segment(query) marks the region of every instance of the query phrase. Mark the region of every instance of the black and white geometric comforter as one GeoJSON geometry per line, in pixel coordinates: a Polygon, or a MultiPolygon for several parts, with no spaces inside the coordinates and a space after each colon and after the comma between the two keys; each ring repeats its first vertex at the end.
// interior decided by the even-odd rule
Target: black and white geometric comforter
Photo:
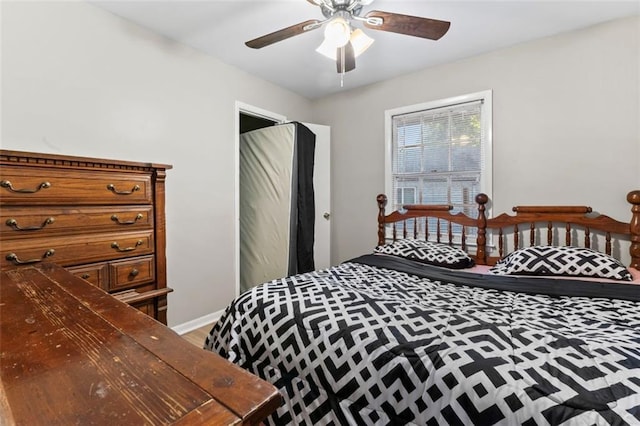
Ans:
{"type": "Polygon", "coordinates": [[[422,425],[609,425],[640,424],[640,290],[637,286],[564,281],[560,284],[541,285],[543,278],[520,279],[482,276],[425,266],[413,267],[412,262],[378,255],[362,257],[329,269],[285,278],[256,287],[235,300],[208,336],[205,346],[279,387],[285,401],[268,422],[272,424],[343,425],[413,424],[422,425]],[[553,295],[538,294],[540,287],[553,295]],[[603,294],[600,298],[586,297],[594,293],[603,294]]]}

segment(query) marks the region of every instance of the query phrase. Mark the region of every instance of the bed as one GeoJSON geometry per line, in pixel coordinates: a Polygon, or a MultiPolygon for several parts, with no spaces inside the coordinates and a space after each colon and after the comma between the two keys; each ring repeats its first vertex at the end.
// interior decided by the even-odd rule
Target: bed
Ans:
{"type": "Polygon", "coordinates": [[[632,211],[630,222],[622,222],[583,206],[517,206],[513,213],[486,217],[488,197],[478,194],[476,215],[452,214],[452,206],[407,206],[385,215],[386,196],[378,196],[378,246],[369,253],[330,268],[274,280],[243,293],[229,305],[206,339],[204,346],[277,386],[285,399],[279,409],[267,420],[267,424],[292,424],[541,425],[615,425],[640,424],[640,206],[640,190],[626,195],[632,211]],[[629,257],[625,265],[615,257],[629,257]]]}

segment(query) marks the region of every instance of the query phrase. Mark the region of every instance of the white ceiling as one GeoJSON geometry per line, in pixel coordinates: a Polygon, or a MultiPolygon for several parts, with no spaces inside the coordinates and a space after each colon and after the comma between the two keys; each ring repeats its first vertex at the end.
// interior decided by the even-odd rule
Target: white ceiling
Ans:
{"type": "Polygon", "coordinates": [[[356,69],[344,75],[343,87],[334,62],[315,52],[323,37],[323,30],[314,30],[257,50],[246,47],[243,42],[309,19],[323,19],[320,8],[304,0],[229,0],[171,1],[87,0],[91,3],[167,37],[214,56],[222,61],[311,99],[373,83],[436,65],[457,60],[504,47],[626,16],[640,14],[640,0],[562,1],[541,0],[533,1],[512,0],[508,1],[486,0],[465,1],[451,0],[376,0],[361,13],[378,10],[451,21],[450,31],[437,41],[367,29],[363,30],[376,41],[357,61],[356,69]]]}

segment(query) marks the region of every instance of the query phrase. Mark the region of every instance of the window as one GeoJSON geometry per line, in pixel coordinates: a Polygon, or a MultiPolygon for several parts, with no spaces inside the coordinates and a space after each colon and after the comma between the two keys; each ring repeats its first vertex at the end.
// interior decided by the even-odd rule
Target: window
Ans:
{"type": "MultiPolygon", "coordinates": [[[[452,204],[455,212],[461,211],[473,217],[478,213],[474,197],[482,191],[491,197],[491,90],[477,93],[386,111],[386,130],[387,136],[386,163],[386,193],[393,195],[389,200],[388,211],[400,209],[404,204],[452,204]]],[[[435,220],[428,224],[430,236],[434,233],[437,227],[435,220]]],[[[459,234],[461,229],[453,227],[454,234],[459,234]]],[[[419,230],[423,236],[425,230],[419,230]]]]}

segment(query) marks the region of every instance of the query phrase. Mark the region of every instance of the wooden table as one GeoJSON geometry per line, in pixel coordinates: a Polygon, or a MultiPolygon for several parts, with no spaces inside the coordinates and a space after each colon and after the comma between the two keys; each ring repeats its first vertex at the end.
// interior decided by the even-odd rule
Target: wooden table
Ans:
{"type": "Polygon", "coordinates": [[[197,348],[160,323],[56,265],[43,263],[37,266],[23,266],[2,271],[0,278],[0,425],[75,424],[133,425],[185,424],[258,424],[279,406],[281,398],[275,387],[211,352],[197,348]]]}

